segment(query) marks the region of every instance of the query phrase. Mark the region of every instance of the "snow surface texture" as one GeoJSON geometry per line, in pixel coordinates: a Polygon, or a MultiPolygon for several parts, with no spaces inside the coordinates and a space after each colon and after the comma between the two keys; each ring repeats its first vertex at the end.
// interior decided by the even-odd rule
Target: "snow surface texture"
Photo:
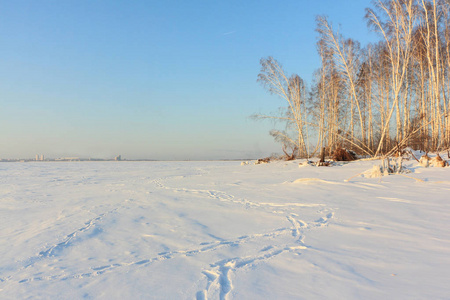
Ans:
{"type": "Polygon", "coordinates": [[[450,299],[450,279],[450,168],[422,168],[414,160],[403,164],[412,171],[407,177],[397,175],[369,178],[362,176],[346,179],[370,169],[380,161],[359,161],[332,167],[298,167],[298,161],[241,166],[239,162],[130,162],[0,163],[0,299],[42,298],[47,299],[357,299],[450,299]]]}

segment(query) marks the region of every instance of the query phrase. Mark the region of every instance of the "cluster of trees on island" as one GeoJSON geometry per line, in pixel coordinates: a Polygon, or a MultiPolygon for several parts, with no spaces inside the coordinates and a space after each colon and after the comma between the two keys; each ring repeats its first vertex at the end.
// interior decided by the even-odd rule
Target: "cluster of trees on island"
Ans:
{"type": "Polygon", "coordinates": [[[343,37],[324,16],[317,17],[317,32],[319,36],[317,47],[321,60],[321,66],[314,74],[311,87],[307,88],[301,77],[295,74],[289,75],[284,72],[281,64],[271,57],[261,59],[261,71],[257,79],[270,93],[280,96],[289,105],[277,115],[256,115],[255,118],[268,118],[286,122],[286,130],[273,130],[270,134],[286,148],[291,148],[298,157],[309,157],[324,147],[329,155],[337,149],[346,148],[363,155],[374,156],[391,153],[396,149],[407,146],[427,151],[436,151],[450,148],[450,4],[448,0],[375,0],[372,8],[367,8],[365,18],[370,29],[376,31],[380,37],[379,42],[362,47],[358,41],[343,37]]]}

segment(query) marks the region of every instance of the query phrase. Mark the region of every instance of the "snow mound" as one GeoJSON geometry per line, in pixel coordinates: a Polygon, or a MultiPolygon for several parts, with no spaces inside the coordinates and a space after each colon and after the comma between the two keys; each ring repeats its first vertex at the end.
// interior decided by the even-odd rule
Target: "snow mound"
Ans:
{"type": "Polygon", "coordinates": [[[289,183],[298,184],[306,184],[321,183],[332,184],[336,185],[341,183],[330,181],[329,181],[317,178],[300,178],[289,183]]]}
{"type": "Polygon", "coordinates": [[[371,178],[378,178],[382,176],[383,176],[383,174],[382,169],[380,165],[373,165],[372,169],[369,170],[364,173],[364,177],[371,178]]]}

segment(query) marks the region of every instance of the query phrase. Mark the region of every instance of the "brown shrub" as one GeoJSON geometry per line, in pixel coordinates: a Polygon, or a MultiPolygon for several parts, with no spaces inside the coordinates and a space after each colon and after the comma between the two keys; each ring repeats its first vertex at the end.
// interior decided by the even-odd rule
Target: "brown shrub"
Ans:
{"type": "Polygon", "coordinates": [[[266,157],[266,158],[259,159],[254,163],[257,164],[268,163],[272,160],[271,159],[270,157],[266,157]]]}
{"type": "Polygon", "coordinates": [[[444,167],[448,166],[448,162],[442,159],[438,153],[437,156],[432,159],[431,162],[433,166],[438,167],[444,167]]]}
{"type": "Polygon", "coordinates": [[[332,156],[333,160],[338,161],[351,161],[356,160],[356,155],[353,153],[343,148],[338,148],[333,152],[332,156]]]}

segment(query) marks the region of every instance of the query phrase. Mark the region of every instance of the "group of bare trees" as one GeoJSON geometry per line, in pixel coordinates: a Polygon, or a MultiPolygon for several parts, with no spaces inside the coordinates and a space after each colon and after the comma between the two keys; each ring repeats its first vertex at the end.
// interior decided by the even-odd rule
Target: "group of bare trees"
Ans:
{"type": "Polygon", "coordinates": [[[261,60],[262,69],[258,79],[270,92],[280,96],[287,101],[288,107],[282,114],[269,117],[286,121],[286,130],[271,132],[277,140],[298,150],[298,156],[308,156],[324,146],[330,154],[336,149],[344,147],[366,155],[375,156],[388,153],[396,147],[408,146],[428,151],[434,151],[450,147],[450,11],[449,0],[375,0],[372,8],[366,9],[366,19],[369,27],[380,35],[381,41],[362,47],[356,40],[344,38],[325,17],[317,17],[318,49],[322,65],[315,73],[311,90],[307,92],[302,79],[297,75],[287,76],[278,62],[271,57],[261,60]]]}

